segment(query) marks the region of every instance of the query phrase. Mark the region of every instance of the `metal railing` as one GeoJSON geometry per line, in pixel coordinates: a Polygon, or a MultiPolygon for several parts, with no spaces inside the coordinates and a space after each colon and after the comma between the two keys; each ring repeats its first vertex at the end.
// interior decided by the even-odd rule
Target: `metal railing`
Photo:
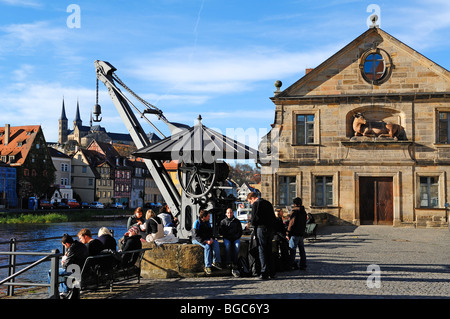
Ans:
{"type": "MultiPolygon", "coordinates": [[[[52,252],[17,252],[17,241],[15,238],[11,238],[9,242],[0,242],[0,244],[9,244],[9,251],[5,252],[0,252],[0,255],[5,255],[9,256],[8,263],[9,264],[0,266],[0,268],[8,268],[8,277],[0,281],[0,285],[7,285],[7,296],[14,296],[14,287],[19,286],[50,287],[49,292],[51,299],[58,295],[58,279],[59,259],[63,254],[57,249],[52,250],[52,252]],[[16,282],[14,278],[28,271],[37,265],[50,260],[51,262],[50,283],[16,282]],[[43,257],[33,262],[28,262],[16,263],[16,256],[43,256],[43,257]],[[16,267],[25,265],[29,265],[28,266],[16,272],[16,267]]],[[[30,241],[39,241],[51,239],[56,239],[54,238],[45,238],[47,239],[29,240],[25,240],[21,242],[30,241]]]]}
{"type": "MultiPolygon", "coordinates": [[[[59,239],[62,237],[51,237],[47,238],[22,240],[19,241],[12,237],[9,241],[0,242],[0,244],[9,244],[9,251],[0,251],[0,255],[9,255],[8,264],[4,265],[0,265],[0,269],[4,268],[8,268],[8,276],[0,281],[0,285],[7,285],[7,296],[14,296],[14,286],[35,287],[49,287],[49,299],[59,299],[59,258],[63,256],[65,252],[65,247],[63,246],[61,254],[58,249],[55,249],[50,252],[17,252],[17,242],[29,242],[42,241],[55,239],[59,239]],[[28,282],[15,282],[16,277],[28,271],[39,264],[50,261],[51,263],[48,283],[28,282]],[[44,256],[36,261],[31,261],[18,263],[16,260],[16,256],[44,256]],[[28,266],[16,272],[16,267],[27,265],[28,266]]],[[[152,248],[148,248],[142,249],[117,253],[121,255],[128,254],[149,250],[152,248]]]]}
{"type": "MultiPolygon", "coordinates": [[[[21,286],[25,287],[29,286],[38,287],[50,287],[49,294],[50,292],[50,298],[55,298],[55,294],[58,295],[58,290],[53,291],[55,285],[58,286],[59,266],[59,258],[65,254],[65,248],[62,244],[61,254],[58,249],[52,251],[51,253],[47,252],[17,252],[17,243],[36,242],[59,239],[60,241],[61,235],[56,237],[51,237],[32,239],[17,240],[16,238],[12,238],[8,241],[0,242],[0,245],[9,245],[9,250],[5,252],[0,251],[0,255],[9,255],[8,265],[0,265],[0,269],[4,268],[8,268],[8,277],[0,281],[0,285],[7,285],[7,296],[14,296],[14,286],[21,286]],[[51,259],[51,268],[50,283],[15,282],[15,278],[19,275],[44,262],[50,261],[51,259]],[[44,256],[44,257],[34,262],[30,262],[16,263],[16,256],[44,256]],[[16,266],[31,265],[16,273],[16,266]],[[55,269],[53,264],[54,260],[56,263],[55,269]]],[[[112,236],[114,236],[114,230],[110,229],[112,236]]]]}
{"type": "Polygon", "coordinates": [[[10,255],[10,264],[5,266],[9,268],[8,277],[0,281],[0,285],[8,285],[7,296],[14,296],[14,287],[19,286],[50,287],[49,292],[50,298],[58,298],[59,296],[58,292],[59,262],[59,257],[62,255],[57,248],[50,253],[40,252],[0,252],[0,255],[10,255]],[[51,262],[50,283],[22,282],[16,282],[15,279],[18,275],[22,274],[41,263],[48,261],[49,259],[51,262]],[[15,257],[17,255],[21,255],[44,256],[44,257],[32,263],[28,266],[16,272],[15,271],[17,264],[14,263],[15,257]]]}

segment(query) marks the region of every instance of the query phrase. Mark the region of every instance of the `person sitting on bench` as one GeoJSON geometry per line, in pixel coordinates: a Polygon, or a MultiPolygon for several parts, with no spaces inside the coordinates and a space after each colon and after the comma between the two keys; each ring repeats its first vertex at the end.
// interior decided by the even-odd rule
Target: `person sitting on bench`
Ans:
{"type": "Polygon", "coordinates": [[[99,254],[104,249],[104,245],[103,244],[100,240],[92,238],[92,234],[90,230],[86,228],[82,228],[77,235],[80,241],[81,242],[86,245],[86,246],[88,250],[88,255],[91,256],[95,256],[99,254]]]}
{"type": "MultiPolygon", "coordinates": [[[[66,298],[68,291],[68,287],[66,283],[66,279],[64,276],[72,274],[72,272],[68,271],[68,267],[72,265],[78,265],[80,273],[88,254],[88,251],[86,246],[79,242],[75,240],[68,234],[64,234],[61,240],[62,245],[64,246],[66,250],[65,254],[62,258],[61,263],[61,268],[59,268],[59,275],[63,281],[61,281],[59,287],[60,297],[66,298]]],[[[51,283],[51,271],[49,271],[48,276],[48,282],[51,283]]]]}

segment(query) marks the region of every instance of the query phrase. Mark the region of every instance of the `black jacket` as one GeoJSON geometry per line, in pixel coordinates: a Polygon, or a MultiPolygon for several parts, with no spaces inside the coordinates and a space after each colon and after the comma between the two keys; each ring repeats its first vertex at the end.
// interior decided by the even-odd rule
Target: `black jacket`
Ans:
{"type": "Polygon", "coordinates": [[[268,201],[259,197],[252,205],[251,226],[255,227],[262,226],[266,226],[267,228],[274,229],[276,222],[276,218],[272,204],[268,201]]]}
{"type": "Polygon", "coordinates": [[[300,206],[302,207],[293,207],[292,212],[290,219],[289,224],[287,231],[287,235],[290,236],[304,236],[304,234],[306,226],[306,218],[307,220],[306,212],[304,206],[300,206]]]}
{"type": "Polygon", "coordinates": [[[134,235],[132,236],[124,236],[124,242],[122,251],[130,251],[135,250],[142,249],[141,235],[134,235]]]}
{"type": "MultiPolygon", "coordinates": [[[[122,251],[124,252],[142,249],[141,235],[134,235],[132,236],[124,236],[124,242],[122,251]]],[[[122,255],[122,261],[123,265],[130,265],[135,263],[139,255],[138,253],[128,253],[122,255]]]]}
{"type": "Polygon", "coordinates": [[[100,240],[96,239],[92,239],[91,241],[85,244],[87,248],[88,252],[88,256],[95,256],[99,254],[104,248],[104,246],[102,242],[100,240]]]}
{"type": "Polygon", "coordinates": [[[222,220],[221,221],[219,225],[219,234],[223,236],[226,239],[230,241],[234,241],[238,239],[242,236],[242,228],[241,224],[239,220],[233,216],[230,220],[228,217],[227,217],[222,220]]]}
{"type": "Polygon", "coordinates": [[[105,234],[99,237],[98,236],[98,240],[102,242],[103,246],[103,249],[110,249],[114,251],[116,251],[117,242],[116,241],[111,235],[105,234]]]}
{"type": "Polygon", "coordinates": [[[206,241],[212,238],[213,238],[213,230],[209,222],[201,222],[198,218],[194,223],[194,224],[191,231],[192,237],[192,239],[194,239],[201,243],[201,244],[205,244],[205,240],[206,241]]]}
{"type": "Polygon", "coordinates": [[[149,234],[153,234],[158,232],[158,224],[161,224],[162,222],[163,221],[159,218],[161,217],[152,217],[145,221],[146,229],[146,233],[149,234]]]}
{"type": "Polygon", "coordinates": [[[83,244],[75,240],[70,246],[67,250],[66,254],[67,258],[62,266],[62,268],[67,269],[68,266],[72,264],[77,264],[81,270],[83,266],[85,261],[88,256],[88,252],[87,247],[83,244]]]}
{"type": "Polygon", "coordinates": [[[274,232],[280,236],[285,237],[286,235],[286,227],[284,223],[282,218],[280,217],[276,217],[276,220],[274,228],[274,232]]]}

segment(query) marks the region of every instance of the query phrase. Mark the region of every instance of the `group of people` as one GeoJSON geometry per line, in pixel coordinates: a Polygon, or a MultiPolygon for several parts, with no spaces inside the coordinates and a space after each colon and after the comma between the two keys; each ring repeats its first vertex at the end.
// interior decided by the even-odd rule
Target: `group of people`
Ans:
{"type": "MultiPolygon", "coordinates": [[[[109,253],[119,251],[126,252],[141,249],[143,241],[151,242],[163,238],[167,235],[164,231],[167,226],[170,230],[171,234],[176,232],[177,219],[172,216],[167,205],[164,205],[157,216],[152,210],[147,210],[146,217],[144,219],[142,207],[138,207],[132,216],[127,220],[127,231],[118,243],[107,227],[103,227],[99,229],[97,238],[93,238],[91,231],[86,228],[81,229],[77,234],[78,240],[67,234],[63,235],[61,242],[65,249],[65,253],[61,261],[61,267],[58,274],[63,278],[73,272],[73,265],[77,265],[81,271],[86,259],[90,256],[95,256],[104,252],[109,253]]],[[[134,262],[134,254],[130,253],[120,255],[121,261],[124,266],[134,262]]],[[[61,298],[66,298],[69,290],[65,280],[61,280],[59,289],[61,298]]],[[[50,272],[49,274],[49,283],[50,281],[50,272]]]]}
{"type": "MultiPolygon", "coordinates": [[[[283,221],[280,210],[274,211],[272,204],[268,201],[258,197],[256,193],[248,193],[247,200],[252,206],[250,223],[256,239],[261,279],[275,278],[276,268],[272,250],[272,240],[276,240],[281,259],[288,269],[306,269],[306,255],[304,245],[304,234],[306,226],[307,214],[300,198],[294,198],[292,210],[287,226],[283,221]],[[295,261],[297,247],[300,255],[300,261],[298,265],[295,261]]],[[[209,221],[211,216],[208,211],[201,210],[198,218],[195,222],[192,229],[192,243],[204,247],[204,256],[205,272],[210,275],[212,267],[222,269],[219,244],[213,235],[213,230],[209,221]]],[[[226,263],[228,267],[232,268],[232,275],[239,277],[238,257],[240,246],[240,239],[242,235],[242,228],[239,220],[234,217],[233,209],[229,208],[226,211],[226,216],[219,224],[219,235],[222,235],[225,248],[226,263]]]]}
{"type": "MultiPolygon", "coordinates": [[[[213,235],[213,230],[210,223],[210,215],[208,211],[204,210],[200,210],[199,217],[194,223],[191,231],[192,235],[192,243],[202,246],[204,249],[204,255],[205,271],[208,275],[212,273],[212,267],[222,270],[223,268],[220,253],[220,249],[219,244],[213,235]]],[[[219,228],[219,234],[223,236],[223,240],[225,248],[226,258],[226,265],[232,269],[232,274],[237,277],[239,276],[237,262],[240,246],[240,239],[242,235],[242,228],[239,220],[234,217],[234,211],[229,207],[226,211],[226,217],[220,221],[219,228]]]]}
{"type": "MultiPolygon", "coordinates": [[[[59,287],[60,297],[65,298],[67,297],[69,290],[64,276],[70,275],[75,271],[81,271],[87,258],[91,256],[96,256],[105,253],[117,252],[117,242],[111,233],[109,229],[105,227],[101,227],[98,232],[97,238],[94,238],[90,229],[86,228],[81,229],[77,234],[78,240],[74,239],[71,235],[65,234],[61,237],[61,242],[65,249],[65,253],[61,260],[61,266],[59,269],[59,275],[62,279],[60,282],[59,287]],[[78,268],[78,270],[73,269],[75,264],[78,268]]],[[[129,230],[124,237],[124,245],[118,250],[124,252],[143,248],[140,240],[140,236],[134,236],[133,230],[129,230]]],[[[121,254],[120,256],[122,264],[127,265],[132,259],[132,254],[121,254]]],[[[49,271],[49,283],[50,281],[50,273],[49,271]]]]}
{"type": "Polygon", "coordinates": [[[127,225],[127,229],[133,228],[142,237],[142,241],[151,242],[157,242],[166,237],[175,238],[176,232],[176,228],[178,224],[178,219],[172,215],[169,207],[165,204],[160,209],[159,213],[157,214],[151,209],[147,210],[145,217],[141,207],[136,208],[133,215],[128,218],[127,225]]]}
{"type": "MultiPolygon", "coordinates": [[[[294,198],[292,210],[288,224],[284,223],[280,210],[274,211],[272,204],[267,200],[260,198],[254,193],[250,193],[246,199],[252,206],[250,223],[253,228],[258,250],[258,259],[260,266],[260,279],[274,278],[276,270],[272,252],[272,240],[275,239],[282,259],[289,269],[306,269],[306,257],[303,238],[306,226],[307,216],[301,198],[294,198]],[[295,261],[297,247],[300,254],[300,264],[295,261]]],[[[77,265],[81,271],[87,257],[98,255],[105,251],[114,252],[118,249],[123,252],[141,249],[143,241],[153,242],[168,235],[175,235],[178,221],[171,213],[167,205],[163,205],[158,215],[151,210],[147,211],[144,219],[142,207],[137,208],[127,222],[127,231],[119,241],[119,246],[107,227],[103,227],[99,229],[97,238],[93,238],[91,231],[86,228],[81,229],[77,235],[79,242],[67,234],[63,235],[61,242],[65,248],[65,254],[61,260],[60,277],[71,273],[68,269],[70,265],[77,265]]],[[[198,219],[194,223],[192,229],[192,243],[202,246],[204,250],[204,269],[207,274],[212,274],[212,267],[223,270],[219,244],[214,237],[213,230],[210,223],[210,212],[201,209],[198,219]]],[[[235,217],[232,209],[228,208],[224,219],[220,221],[218,230],[223,239],[225,250],[225,264],[236,278],[240,276],[238,261],[242,231],[241,222],[235,217]]],[[[68,288],[65,282],[60,282],[60,293],[63,298],[68,292],[68,288]]],[[[131,254],[122,254],[122,263],[128,263],[132,258],[131,254]]]]}

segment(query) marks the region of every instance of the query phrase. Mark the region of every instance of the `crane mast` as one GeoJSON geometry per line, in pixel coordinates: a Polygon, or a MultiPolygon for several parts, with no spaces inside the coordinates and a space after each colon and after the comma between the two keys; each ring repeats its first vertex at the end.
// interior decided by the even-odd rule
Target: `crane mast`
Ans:
{"type": "MultiPolygon", "coordinates": [[[[127,129],[135,145],[139,149],[150,145],[150,142],[145,132],[136,117],[132,109],[125,96],[115,83],[114,74],[116,68],[107,62],[97,60],[95,63],[97,79],[104,83],[113,102],[127,129]]],[[[161,193],[164,199],[174,216],[180,215],[181,206],[181,197],[174,184],[171,178],[165,169],[161,160],[143,159],[161,193]]],[[[140,116],[145,116],[146,111],[145,109],[140,116]]]]}
{"type": "MultiPolygon", "coordinates": [[[[197,124],[192,127],[186,125],[169,122],[158,108],[143,100],[125,85],[115,74],[116,68],[107,62],[97,60],[95,63],[97,80],[104,83],[114,104],[138,150],[134,155],[142,157],[164,199],[174,216],[178,218],[177,235],[181,240],[190,238],[192,225],[197,218],[201,209],[211,212],[214,235],[218,235],[218,224],[225,215],[225,209],[234,206],[236,198],[227,193],[227,189],[231,188],[228,184],[229,165],[220,159],[230,158],[235,159],[249,159],[258,157],[258,152],[243,144],[206,127],[201,122],[200,115],[197,124]],[[151,143],[136,117],[135,112],[142,118],[146,120],[165,138],[155,143],[151,143]],[[182,189],[180,193],[163,165],[163,160],[178,160],[177,177],[182,189]],[[168,126],[172,135],[166,138],[147,118],[145,114],[154,114],[168,126]],[[118,83],[145,106],[144,111],[139,110],[118,87],[118,83]]],[[[101,111],[98,98],[94,110],[97,122],[101,111]]]]}

